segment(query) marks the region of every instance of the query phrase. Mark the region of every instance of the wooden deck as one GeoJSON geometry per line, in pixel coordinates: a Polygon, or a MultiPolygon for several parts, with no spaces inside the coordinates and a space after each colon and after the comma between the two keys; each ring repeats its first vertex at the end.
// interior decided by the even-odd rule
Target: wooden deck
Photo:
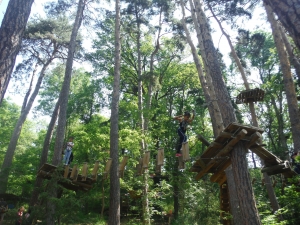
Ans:
{"type": "MultiPolygon", "coordinates": [[[[85,191],[91,190],[93,183],[96,183],[97,171],[94,169],[98,167],[96,163],[93,171],[91,177],[87,177],[87,166],[85,163],[82,168],[82,173],[80,174],[79,175],[78,170],[76,164],[73,168],[69,168],[69,166],[65,166],[59,173],[58,175],[62,175],[62,176],[58,183],[68,189],[76,191],[80,190],[85,191]],[[61,178],[64,177],[65,179],[61,178]]],[[[57,172],[57,166],[46,163],[39,169],[37,176],[42,178],[45,179],[51,179],[54,173],[57,172]]]]}
{"type": "Polygon", "coordinates": [[[196,161],[191,168],[190,171],[197,173],[196,180],[198,180],[208,173],[212,174],[211,178],[210,178],[212,182],[217,182],[220,186],[227,181],[226,176],[224,171],[227,167],[231,165],[231,161],[229,155],[235,144],[241,141],[247,141],[247,148],[249,149],[259,156],[265,162],[265,166],[261,172],[266,172],[270,175],[282,173],[287,177],[292,177],[295,173],[291,169],[288,163],[285,162],[264,148],[264,145],[260,145],[258,141],[261,137],[263,130],[259,128],[251,126],[247,126],[236,123],[230,123],[224,130],[207,148],[202,155],[198,157],[196,161]]]}

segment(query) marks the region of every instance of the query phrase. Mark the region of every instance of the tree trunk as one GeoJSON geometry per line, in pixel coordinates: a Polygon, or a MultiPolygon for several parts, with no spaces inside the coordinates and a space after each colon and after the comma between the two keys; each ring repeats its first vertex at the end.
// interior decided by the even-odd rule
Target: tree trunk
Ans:
{"type": "Polygon", "coordinates": [[[261,224],[258,213],[253,192],[252,185],[250,179],[250,175],[247,169],[245,169],[245,165],[247,165],[246,152],[246,148],[245,145],[247,144],[240,141],[234,146],[234,150],[231,153],[232,166],[232,170],[234,175],[234,179],[236,187],[237,195],[239,199],[240,211],[244,222],[240,224],[247,225],[257,225],[261,224]]]}
{"type": "MultiPolygon", "coordinates": [[[[27,101],[27,95],[28,97],[31,90],[31,85],[26,96],[24,99],[21,113],[19,118],[16,124],[7,149],[3,163],[1,169],[2,173],[1,171],[0,182],[1,184],[0,189],[0,193],[5,193],[7,188],[9,173],[10,168],[12,164],[13,158],[19,138],[21,133],[22,127],[30,111],[34,101],[38,93],[44,77],[45,76],[45,72],[49,65],[53,59],[54,58],[51,58],[47,60],[46,64],[44,64],[40,72],[40,75],[36,84],[35,89],[30,98],[28,102],[27,101]]],[[[34,73],[33,76],[34,78],[34,73]]]]}
{"type": "MultiPolygon", "coordinates": [[[[210,5],[209,6],[210,10],[218,24],[223,34],[226,38],[230,47],[231,51],[231,53],[240,72],[243,80],[244,84],[246,90],[250,90],[250,86],[247,79],[246,74],[239,58],[231,41],[230,37],[225,31],[223,28],[221,23],[216,16],[213,11],[210,5]]],[[[271,206],[274,212],[279,210],[279,205],[273,188],[271,182],[270,183],[266,183],[267,191],[271,204],[271,206]]],[[[249,107],[253,125],[258,128],[258,122],[256,114],[255,107],[253,102],[249,102],[249,107]]],[[[254,168],[256,168],[256,165],[254,155],[252,151],[253,162],[254,164],[254,168]]],[[[268,180],[270,180],[270,177],[266,174],[268,173],[264,173],[264,177],[268,180]]],[[[262,140],[259,140],[260,143],[262,143],[262,140]]]]}
{"type": "MultiPolygon", "coordinates": [[[[38,168],[41,168],[42,165],[47,162],[49,148],[51,141],[53,133],[55,126],[56,121],[59,114],[59,101],[56,102],[55,108],[52,114],[51,118],[45,138],[43,146],[43,149],[41,154],[39,166],[38,168]]],[[[42,178],[38,177],[36,177],[34,188],[32,193],[30,202],[30,206],[35,206],[33,205],[37,204],[39,195],[39,188],[41,187],[43,180],[42,178]]]]}
{"type": "Polygon", "coordinates": [[[273,36],[280,62],[281,68],[283,74],[283,78],[286,95],[288,106],[288,110],[290,119],[292,135],[294,144],[294,151],[300,151],[300,138],[299,140],[300,132],[300,118],[298,104],[296,95],[295,88],[291,72],[289,61],[284,47],[283,42],[278,24],[275,18],[271,8],[269,5],[264,4],[269,22],[270,22],[273,36]]]}
{"type": "Polygon", "coordinates": [[[121,52],[120,29],[120,1],[116,0],[115,7],[116,16],[115,19],[115,47],[114,70],[114,80],[112,97],[111,110],[111,115],[110,146],[110,155],[112,162],[110,173],[110,198],[109,215],[109,219],[108,224],[113,225],[120,225],[120,193],[119,168],[119,156],[118,152],[119,146],[118,135],[119,125],[118,127],[119,117],[119,109],[120,87],[120,82],[121,52]]]}
{"type": "Polygon", "coordinates": [[[283,25],[293,39],[298,49],[300,50],[300,12],[299,14],[300,7],[299,0],[284,0],[286,1],[278,0],[263,0],[265,4],[269,6],[271,11],[273,11],[277,15],[279,20],[283,25]]]}
{"type": "Polygon", "coordinates": [[[34,1],[35,0],[10,0],[7,7],[0,29],[0,106],[2,102],[14,67],[16,58],[20,48],[23,34],[31,11],[31,7],[34,1]]]}
{"type": "Polygon", "coordinates": [[[240,212],[239,201],[237,197],[237,194],[234,178],[232,171],[232,167],[230,165],[225,171],[226,174],[228,187],[229,193],[230,207],[233,218],[233,225],[236,225],[245,224],[245,222],[242,217],[240,212]]]}
{"type": "MultiPolygon", "coordinates": [[[[207,73],[206,80],[203,73],[203,69],[198,55],[197,50],[192,41],[190,33],[186,25],[185,20],[185,13],[184,4],[182,0],[180,0],[181,4],[182,12],[183,15],[182,22],[186,35],[187,41],[190,46],[195,64],[197,69],[199,80],[201,84],[204,94],[205,99],[208,106],[209,111],[213,127],[213,129],[215,137],[216,137],[224,130],[223,123],[220,111],[216,101],[212,101],[212,99],[216,99],[215,93],[211,83],[211,79],[209,75],[207,73]]],[[[196,30],[198,39],[198,43],[201,43],[201,36],[200,31],[198,26],[196,26],[196,30]]],[[[194,22],[196,21],[196,17],[194,12],[192,9],[192,17],[194,22]]],[[[190,1],[190,5],[192,6],[191,0],[190,1]]]]}
{"type": "MultiPolygon", "coordinates": [[[[67,58],[66,65],[64,80],[60,94],[59,98],[60,104],[60,111],[59,115],[58,122],[56,137],[54,150],[54,154],[52,160],[52,164],[58,166],[62,160],[62,156],[61,151],[63,147],[63,143],[65,134],[66,119],[68,99],[70,87],[72,71],[73,61],[74,55],[76,48],[76,42],[78,31],[81,25],[83,18],[83,14],[87,0],[79,0],[78,5],[75,21],[73,27],[69,44],[68,49],[68,54],[67,58]]],[[[55,184],[51,184],[48,191],[50,197],[47,203],[47,216],[46,221],[48,225],[55,225],[55,216],[54,218],[55,210],[55,206],[51,199],[52,198],[56,198],[57,193],[55,184]]]]}
{"type": "MultiPolygon", "coordinates": [[[[204,49],[203,53],[203,60],[212,78],[213,83],[217,98],[216,100],[221,111],[223,121],[225,126],[229,125],[232,122],[236,121],[236,119],[233,107],[223,79],[221,70],[219,62],[216,51],[214,47],[210,32],[208,23],[205,15],[203,11],[199,0],[194,0],[194,1],[198,23],[194,25],[199,27],[201,31],[204,49]]],[[[237,195],[239,199],[239,203],[241,211],[243,217],[247,219],[250,223],[246,222],[253,225],[260,224],[261,225],[254,198],[253,190],[248,171],[246,157],[246,147],[243,143],[239,142],[234,147],[231,153],[231,158],[232,166],[235,182],[237,189],[237,195]],[[248,196],[247,200],[247,204],[245,204],[244,196],[248,196]],[[245,159],[241,160],[241,157],[245,159]]]]}
{"type": "Polygon", "coordinates": [[[289,59],[292,65],[294,66],[296,74],[298,78],[298,85],[300,85],[300,63],[297,57],[294,55],[292,47],[282,27],[280,25],[280,30],[282,39],[283,39],[286,50],[289,56],[289,59]]]}

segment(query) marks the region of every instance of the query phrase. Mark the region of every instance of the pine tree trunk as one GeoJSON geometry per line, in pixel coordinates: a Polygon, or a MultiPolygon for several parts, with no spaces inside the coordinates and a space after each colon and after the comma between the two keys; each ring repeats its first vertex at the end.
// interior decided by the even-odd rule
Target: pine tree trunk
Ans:
{"type": "Polygon", "coordinates": [[[292,135],[294,144],[294,151],[300,151],[300,118],[298,105],[293,78],[291,72],[290,64],[284,47],[283,42],[278,24],[275,18],[271,8],[269,5],[264,4],[269,22],[270,22],[273,36],[275,44],[278,54],[283,75],[283,78],[286,95],[288,106],[288,110],[290,119],[292,135]]]}
{"type": "Polygon", "coordinates": [[[20,48],[23,34],[31,11],[31,7],[34,1],[35,0],[10,0],[7,7],[0,29],[0,106],[2,102],[14,67],[16,58],[20,48]]]}
{"type": "Polygon", "coordinates": [[[294,66],[296,74],[298,78],[298,85],[300,85],[300,63],[298,59],[295,55],[294,53],[291,45],[282,27],[280,25],[280,30],[282,38],[284,42],[285,47],[289,56],[289,59],[292,65],[294,66]]]}
{"type": "MultiPolygon", "coordinates": [[[[216,98],[215,93],[211,83],[211,79],[209,75],[207,73],[206,80],[203,73],[203,69],[198,55],[197,50],[192,41],[192,39],[190,33],[187,28],[185,21],[185,13],[184,4],[182,0],[180,0],[181,4],[182,12],[183,15],[182,22],[186,35],[187,41],[190,46],[195,64],[197,69],[198,75],[204,94],[206,102],[207,103],[213,127],[214,135],[216,137],[224,130],[223,123],[220,111],[216,101],[211,101],[216,98]]],[[[198,39],[198,42],[201,43],[201,36],[200,31],[198,26],[196,26],[196,30],[198,39]]],[[[191,10],[193,21],[196,22],[196,17],[194,11],[195,10],[191,10]]],[[[191,0],[190,1],[190,5],[192,6],[191,0]]]]}
{"type": "MultiPolygon", "coordinates": [[[[198,23],[201,31],[204,49],[202,53],[203,55],[204,62],[212,78],[213,83],[217,98],[217,102],[221,111],[223,121],[225,127],[236,120],[234,110],[222,76],[222,74],[216,51],[214,47],[207,20],[205,15],[203,11],[199,0],[194,0],[194,1],[198,23]]],[[[240,210],[243,217],[247,219],[248,222],[246,224],[256,225],[261,224],[259,216],[255,202],[254,197],[252,186],[249,175],[246,158],[246,146],[242,142],[238,142],[234,147],[231,153],[231,159],[234,178],[237,189],[237,195],[239,200],[240,210]],[[247,196],[247,202],[245,202],[245,196],[247,196]]]]}
{"type": "Polygon", "coordinates": [[[112,162],[110,173],[110,197],[109,216],[109,220],[108,224],[113,225],[120,225],[120,193],[119,168],[119,153],[119,138],[118,134],[119,128],[118,124],[119,120],[119,109],[120,87],[120,78],[121,56],[121,52],[120,29],[120,1],[116,0],[115,7],[116,16],[115,17],[115,47],[114,70],[114,80],[112,97],[111,110],[111,119],[110,142],[110,155],[112,162]]]}
{"type": "MultiPolygon", "coordinates": [[[[59,101],[56,102],[55,108],[52,114],[50,122],[48,126],[47,132],[45,138],[43,146],[43,149],[41,154],[40,161],[38,168],[41,168],[42,165],[47,162],[48,154],[51,141],[53,133],[55,126],[56,121],[59,114],[59,101]]],[[[42,178],[38,177],[36,177],[34,188],[32,193],[30,202],[30,206],[35,206],[33,205],[37,204],[39,195],[39,188],[41,187],[43,180],[42,178]]]]}
{"type": "MultiPolygon", "coordinates": [[[[63,147],[63,143],[65,134],[65,130],[67,113],[68,98],[69,94],[71,79],[73,63],[74,55],[76,48],[76,42],[78,31],[81,25],[83,18],[83,14],[87,0],[78,0],[78,6],[75,21],[73,27],[69,44],[68,49],[68,54],[67,58],[66,65],[64,80],[60,94],[59,98],[60,106],[60,112],[59,114],[57,130],[55,142],[54,153],[52,160],[52,164],[56,166],[60,164],[62,160],[62,156],[61,152],[63,147]]],[[[55,225],[55,204],[51,199],[57,197],[57,193],[56,186],[54,182],[48,187],[48,193],[50,197],[47,203],[47,216],[46,221],[48,225],[55,225]]]]}
{"type": "MultiPolygon", "coordinates": [[[[33,93],[32,94],[28,102],[27,101],[27,97],[24,98],[24,100],[22,110],[19,118],[14,128],[14,130],[9,143],[1,169],[0,176],[0,182],[1,184],[0,189],[0,193],[5,193],[7,188],[9,173],[10,168],[12,164],[13,158],[19,138],[21,133],[22,127],[30,111],[34,101],[38,93],[44,77],[45,76],[45,72],[51,62],[53,58],[47,60],[46,64],[42,67],[40,74],[33,93]]],[[[28,96],[30,92],[31,88],[30,86],[27,96],[28,96]]]]}
{"type": "Polygon", "coordinates": [[[265,4],[271,6],[270,10],[275,13],[278,17],[279,20],[283,25],[293,39],[298,49],[300,50],[300,15],[299,10],[300,12],[300,7],[299,0],[283,0],[285,1],[279,0],[263,0],[265,4]]]}

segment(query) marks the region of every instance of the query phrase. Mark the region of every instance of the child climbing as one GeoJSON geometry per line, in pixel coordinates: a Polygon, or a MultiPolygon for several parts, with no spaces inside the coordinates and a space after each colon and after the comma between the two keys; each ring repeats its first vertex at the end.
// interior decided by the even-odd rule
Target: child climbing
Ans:
{"type": "Polygon", "coordinates": [[[71,160],[70,159],[70,158],[72,154],[72,149],[74,145],[73,141],[74,139],[75,138],[71,137],[69,138],[69,142],[67,142],[67,146],[64,152],[64,156],[63,161],[64,165],[69,165],[71,160]]]}
{"type": "Polygon", "coordinates": [[[195,115],[195,111],[193,109],[192,114],[192,118],[190,112],[187,111],[183,113],[185,114],[183,115],[179,115],[174,117],[173,119],[179,121],[179,127],[177,131],[177,132],[179,136],[179,142],[176,149],[176,157],[182,156],[181,155],[180,150],[182,146],[183,143],[187,142],[187,134],[186,136],[187,125],[191,123],[194,119],[195,115]]]}

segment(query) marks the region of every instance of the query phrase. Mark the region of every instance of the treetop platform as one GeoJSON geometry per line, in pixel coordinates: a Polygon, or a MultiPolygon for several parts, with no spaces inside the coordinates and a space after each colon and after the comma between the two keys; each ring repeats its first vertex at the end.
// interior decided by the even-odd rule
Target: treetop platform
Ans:
{"type": "MultiPolygon", "coordinates": [[[[66,166],[58,173],[67,179],[59,179],[58,183],[64,187],[70,190],[76,191],[80,190],[85,191],[91,190],[93,183],[95,183],[97,178],[97,173],[99,166],[99,162],[97,161],[94,166],[94,168],[91,175],[89,177],[87,174],[88,170],[87,169],[87,163],[84,163],[81,170],[81,174],[79,174],[79,171],[77,165],[74,165],[73,168],[69,168],[69,166],[66,166]]],[[[44,179],[51,179],[57,170],[58,166],[53,165],[46,163],[39,169],[37,176],[44,179]]]]}
{"type": "Polygon", "coordinates": [[[256,88],[254,89],[246,90],[241,92],[236,98],[236,104],[241,104],[245,103],[254,102],[262,101],[264,97],[265,92],[262,90],[258,88],[256,88]]]}
{"type": "Polygon", "coordinates": [[[192,172],[197,172],[196,180],[198,180],[208,173],[212,173],[211,180],[212,182],[216,182],[222,185],[227,179],[224,171],[227,167],[231,165],[230,153],[233,148],[239,141],[243,141],[247,142],[247,149],[249,149],[255,153],[263,160],[265,164],[265,168],[270,168],[266,172],[270,175],[279,173],[283,173],[287,176],[291,176],[291,169],[286,163],[264,148],[264,145],[260,143],[259,139],[261,138],[263,131],[261,128],[250,126],[242,125],[234,122],[228,125],[220,134],[207,148],[201,156],[197,158],[190,170],[192,172]]]}

